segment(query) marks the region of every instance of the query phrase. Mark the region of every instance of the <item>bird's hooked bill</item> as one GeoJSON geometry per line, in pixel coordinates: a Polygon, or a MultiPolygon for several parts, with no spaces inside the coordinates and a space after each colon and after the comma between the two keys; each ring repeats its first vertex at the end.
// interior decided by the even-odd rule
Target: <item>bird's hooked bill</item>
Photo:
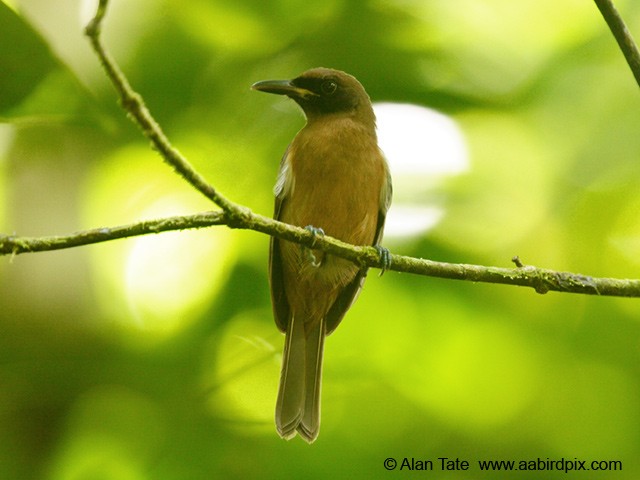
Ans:
{"type": "Polygon", "coordinates": [[[251,89],[268,93],[304,98],[312,96],[318,96],[315,92],[296,86],[289,80],[265,80],[254,83],[251,87],[251,89]]]}

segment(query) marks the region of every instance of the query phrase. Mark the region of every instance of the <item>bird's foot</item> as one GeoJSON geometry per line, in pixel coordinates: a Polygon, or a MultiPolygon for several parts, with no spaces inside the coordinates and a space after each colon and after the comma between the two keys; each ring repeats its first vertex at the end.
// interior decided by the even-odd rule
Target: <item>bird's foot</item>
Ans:
{"type": "MultiPolygon", "coordinates": [[[[315,246],[315,240],[317,236],[324,237],[325,233],[322,228],[318,228],[311,225],[308,225],[304,228],[312,234],[313,238],[311,245],[311,247],[315,246]]],[[[320,266],[322,262],[317,260],[317,259],[313,252],[310,248],[303,247],[305,255],[309,261],[312,266],[316,268],[320,266]]]]}
{"type": "Polygon", "coordinates": [[[313,240],[311,246],[312,247],[316,246],[315,245],[315,240],[318,236],[322,237],[326,234],[322,228],[318,228],[311,225],[307,225],[307,226],[303,228],[308,231],[312,234],[313,238],[313,240]]]}
{"type": "Polygon", "coordinates": [[[390,251],[386,248],[379,245],[374,245],[374,247],[378,253],[380,261],[381,266],[381,270],[379,276],[381,276],[390,268],[392,261],[390,251]]]}

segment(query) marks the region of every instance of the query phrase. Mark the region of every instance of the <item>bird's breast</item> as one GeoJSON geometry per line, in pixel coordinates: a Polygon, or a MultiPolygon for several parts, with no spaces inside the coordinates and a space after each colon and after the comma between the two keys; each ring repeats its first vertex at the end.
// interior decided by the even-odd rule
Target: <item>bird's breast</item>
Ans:
{"type": "Polygon", "coordinates": [[[364,245],[372,245],[375,236],[382,186],[386,178],[386,165],[373,134],[367,129],[348,121],[330,122],[320,125],[308,125],[294,138],[288,157],[291,186],[281,217],[283,221],[301,226],[311,225],[323,229],[326,234],[349,243],[364,245]]]}

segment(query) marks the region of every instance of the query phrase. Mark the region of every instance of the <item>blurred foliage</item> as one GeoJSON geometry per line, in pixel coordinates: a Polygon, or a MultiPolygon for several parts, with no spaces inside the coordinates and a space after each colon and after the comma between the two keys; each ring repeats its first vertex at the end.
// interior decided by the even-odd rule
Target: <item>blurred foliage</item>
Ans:
{"type": "MultiPolygon", "coordinates": [[[[438,280],[398,274],[371,275],[361,298],[326,345],[322,433],[314,445],[279,440],[272,424],[282,340],[271,320],[266,270],[268,238],[255,233],[215,228],[204,231],[174,233],[0,260],[0,475],[1,479],[104,480],[246,478],[386,478],[385,457],[461,457],[472,462],[471,472],[447,472],[447,479],[498,478],[478,471],[477,459],[550,459],[623,460],[625,469],[602,478],[636,479],[640,473],[640,320],[638,300],[538,294],[524,289],[438,280]]],[[[249,91],[255,80],[292,77],[312,66],[332,66],[357,75],[374,99],[434,107],[459,123],[471,158],[469,170],[437,186],[434,196],[444,210],[443,220],[425,235],[385,242],[394,252],[442,260],[507,266],[515,253],[526,263],[599,276],[640,278],[640,99],[637,86],[594,4],[584,0],[426,0],[274,0],[114,1],[105,26],[105,40],[176,146],[227,196],[263,214],[271,213],[271,188],[279,158],[303,120],[291,102],[249,91]]],[[[81,33],[93,3],[76,0],[13,0],[0,4],[0,231],[25,235],[54,234],[212,208],[162,163],[116,105],[114,95],[81,33]]],[[[632,31],[640,35],[640,3],[620,0],[617,4],[632,31]]],[[[544,478],[566,478],[562,472],[545,472],[544,478]]],[[[540,474],[517,472],[520,478],[541,478],[540,474]]]]}

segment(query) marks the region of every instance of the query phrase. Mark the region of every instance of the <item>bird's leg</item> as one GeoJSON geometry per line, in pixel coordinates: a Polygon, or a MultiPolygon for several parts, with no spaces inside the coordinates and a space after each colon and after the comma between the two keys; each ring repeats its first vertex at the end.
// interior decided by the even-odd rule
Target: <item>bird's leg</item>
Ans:
{"type": "Polygon", "coordinates": [[[379,254],[381,266],[381,270],[379,276],[382,276],[386,270],[390,268],[392,262],[391,255],[388,249],[379,245],[374,245],[374,247],[379,254]]]}
{"type": "MultiPolygon", "coordinates": [[[[317,236],[325,236],[325,233],[322,228],[318,228],[311,225],[306,225],[305,230],[309,231],[313,236],[313,240],[311,246],[312,248],[315,244],[315,240],[317,236]]],[[[311,249],[303,246],[304,253],[306,257],[309,261],[313,267],[319,267],[322,262],[318,262],[316,257],[311,249]]]]}

